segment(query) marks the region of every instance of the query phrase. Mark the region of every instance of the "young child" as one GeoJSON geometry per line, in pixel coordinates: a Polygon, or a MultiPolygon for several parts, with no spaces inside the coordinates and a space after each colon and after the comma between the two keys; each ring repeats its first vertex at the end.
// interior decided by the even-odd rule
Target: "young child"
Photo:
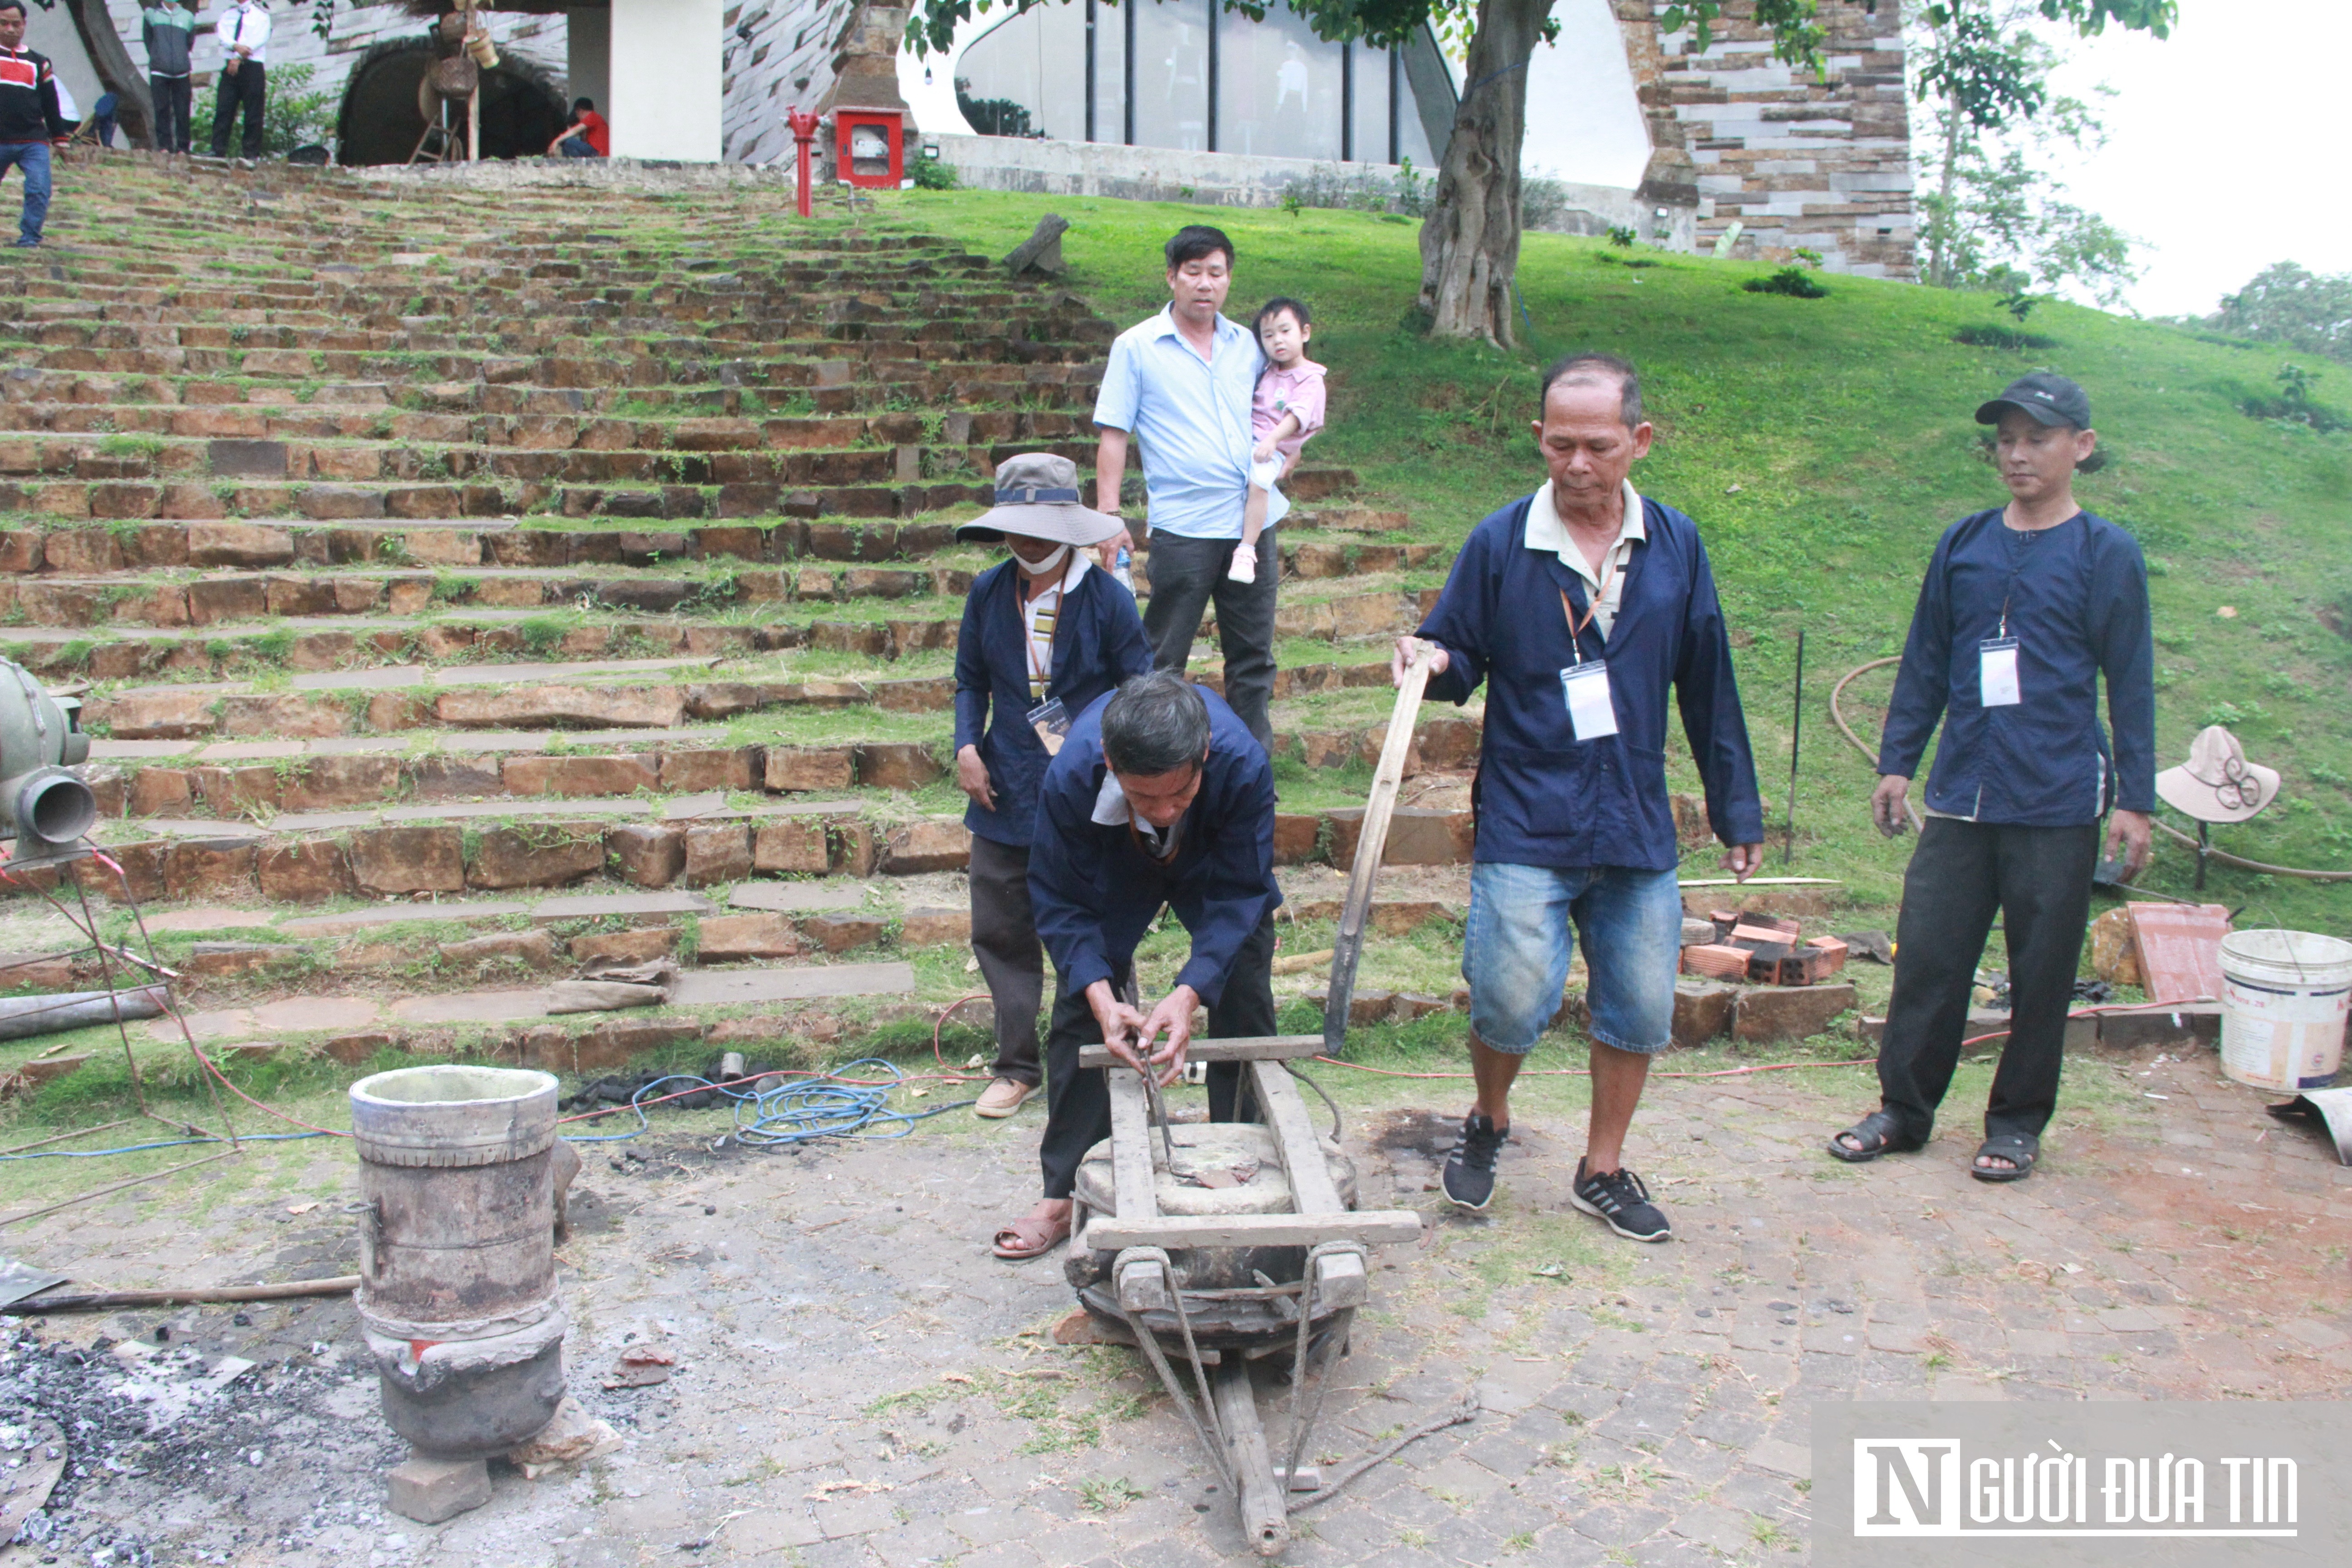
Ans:
{"type": "Polygon", "coordinates": [[[1312,332],[1307,307],[1297,300],[1279,297],[1266,301],[1254,322],[1268,363],[1256,385],[1252,414],[1253,454],[1242,541],[1234,552],[1228,579],[1247,584],[1255,580],[1258,542],[1267,512],[1269,490],[1295,466],[1306,439],[1324,426],[1326,369],[1304,357],[1312,332]]]}

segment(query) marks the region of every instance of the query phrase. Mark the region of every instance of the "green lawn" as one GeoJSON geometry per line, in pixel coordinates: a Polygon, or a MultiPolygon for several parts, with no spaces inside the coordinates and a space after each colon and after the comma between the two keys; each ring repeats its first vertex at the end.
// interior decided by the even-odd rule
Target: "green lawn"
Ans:
{"type": "MultiPolygon", "coordinates": [[[[879,221],[958,237],[978,252],[1004,254],[1049,210],[1068,217],[1066,284],[1125,325],[1163,300],[1159,244],[1188,220],[1218,223],[1237,243],[1235,315],[1276,293],[1303,297],[1317,315],[1312,355],[1332,370],[1332,421],[1308,455],[1357,469],[1372,499],[1411,510],[1416,537],[1455,544],[1479,518],[1542,479],[1528,426],[1540,363],[1574,346],[1619,351],[1640,363],[1659,441],[1635,482],[1699,520],[1735,629],[1751,731],[1776,816],[1786,809],[1795,634],[1807,632],[1808,672],[1795,870],[1847,878],[1858,905],[1891,906],[1909,845],[1882,843],[1865,824],[1871,766],[1834,734],[1826,706],[1831,680],[1860,662],[1899,652],[1922,568],[1939,531],[1957,517],[2006,499],[1980,448],[1972,409],[2024,369],[2052,367],[2081,380],[2093,398],[2108,462],[2079,485],[2084,505],[2130,528],[2150,556],[2158,656],[2160,763],[2169,766],[2204,723],[2228,721],[2256,759],[2285,773],[2281,799],[2255,823],[2222,832],[2221,847],[2274,864],[2352,868],[2352,726],[2344,721],[2352,644],[2321,619],[2352,625],[2352,440],[2249,419],[2236,407],[2293,357],[2065,305],[2042,305],[2026,326],[2056,345],[2025,353],[1955,342],[1959,327],[2008,321],[1985,297],[1842,278],[1820,301],[1744,292],[1738,285],[1765,268],[1530,234],[1521,259],[1525,346],[1516,353],[1423,339],[1402,327],[1420,275],[1415,226],[1356,213],[1235,209],[963,192],[885,196],[879,221]]],[[[2352,929],[2352,890],[2219,869],[2212,896],[2248,908],[2240,923],[2352,929]]],[[[2164,840],[2146,886],[2188,891],[2190,857],[2164,840]]],[[[1851,690],[1869,740],[1892,670],[1865,677],[1851,690]]]]}

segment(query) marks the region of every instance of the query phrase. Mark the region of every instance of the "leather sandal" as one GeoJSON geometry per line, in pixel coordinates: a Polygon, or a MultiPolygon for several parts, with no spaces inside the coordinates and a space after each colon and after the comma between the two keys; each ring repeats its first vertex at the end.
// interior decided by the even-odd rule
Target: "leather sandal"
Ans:
{"type": "Polygon", "coordinates": [[[1869,1114],[1858,1123],[1827,1141],[1828,1152],[1846,1163],[1868,1163],[1886,1153],[1914,1152],[1925,1147],[1925,1140],[1909,1137],[1904,1132],[1899,1120],[1883,1108],[1869,1114]],[[1855,1141],[1852,1145],[1843,1141],[1850,1138],[1855,1141]]]}
{"type": "Polygon", "coordinates": [[[1025,1260],[1045,1255],[1071,1236],[1071,1210],[1065,1206],[1058,1215],[1049,1215],[1033,1212],[1000,1227],[992,1239],[992,1251],[997,1258],[1015,1261],[1025,1260]]]}

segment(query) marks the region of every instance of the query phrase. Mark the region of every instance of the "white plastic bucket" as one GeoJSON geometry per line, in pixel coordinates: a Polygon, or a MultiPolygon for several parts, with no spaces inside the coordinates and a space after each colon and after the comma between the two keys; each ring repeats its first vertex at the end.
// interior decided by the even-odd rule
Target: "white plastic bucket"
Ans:
{"type": "Polygon", "coordinates": [[[2230,933],[2221,943],[2220,965],[2224,980],[2220,1055],[2227,1077],[2250,1086],[2289,1093],[2328,1085],[2339,1071],[2345,1042],[2348,1002],[2352,1002],[2352,943],[2322,934],[2280,930],[2261,930],[2230,933]]]}

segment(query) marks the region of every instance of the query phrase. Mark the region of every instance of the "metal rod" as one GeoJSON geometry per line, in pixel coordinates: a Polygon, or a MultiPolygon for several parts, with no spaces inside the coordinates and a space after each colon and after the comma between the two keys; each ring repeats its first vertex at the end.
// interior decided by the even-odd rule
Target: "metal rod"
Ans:
{"type": "Polygon", "coordinates": [[[349,1294],[362,1284],[362,1276],[352,1275],[310,1281],[172,1289],[138,1289],[23,1299],[5,1310],[12,1314],[184,1304],[260,1301],[315,1296],[349,1294]]]}
{"type": "Polygon", "coordinates": [[[1784,846],[1784,870],[1792,863],[1793,857],[1796,801],[1801,751],[1804,680],[1805,630],[1801,626],[1796,652],[1791,742],[1791,751],[1786,835],[1784,846]]]}
{"type": "Polygon", "coordinates": [[[0,1154],[12,1154],[38,1148],[126,1125],[139,1118],[126,1117],[113,1121],[71,1131],[58,1133],[40,1140],[0,1151],[0,1154]]]}
{"type": "Polygon", "coordinates": [[[239,1151],[233,1148],[217,1154],[95,1189],[40,1209],[19,1215],[0,1217],[0,1226],[37,1218],[100,1196],[194,1169],[222,1160],[236,1157],[239,1151]]]}

